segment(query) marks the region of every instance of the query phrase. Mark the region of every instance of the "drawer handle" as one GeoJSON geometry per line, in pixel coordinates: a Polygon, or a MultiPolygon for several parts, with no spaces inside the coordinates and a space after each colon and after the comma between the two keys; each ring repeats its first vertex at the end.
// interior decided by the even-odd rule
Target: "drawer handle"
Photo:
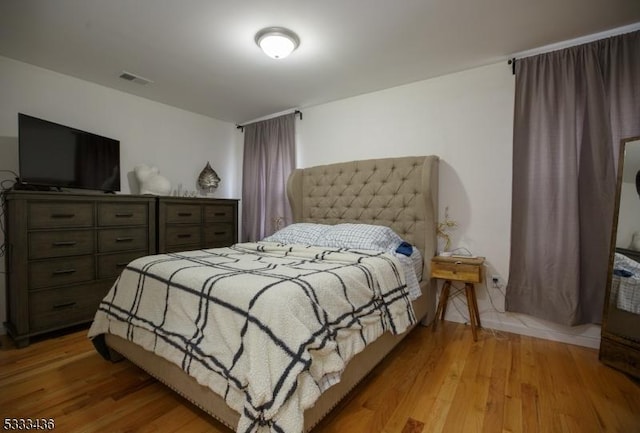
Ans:
{"type": "Polygon", "coordinates": [[[118,237],[114,240],[117,242],[130,242],[134,240],[134,238],[132,237],[118,237]]]}
{"type": "Polygon", "coordinates": [[[51,273],[54,275],[59,275],[75,273],[77,269],[71,268],[67,269],[64,269],[56,270],[51,273]]]}
{"type": "Polygon", "coordinates": [[[58,219],[72,218],[76,216],[75,215],[74,213],[54,213],[56,214],[51,214],[51,218],[58,219]]]}
{"type": "Polygon", "coordinates": [[[218,212],[214,213],[214,216],[224,216],[227,214],[224,212],[218,212]]]}
{"type": "Polygon", "coordinates": [[[76,305],[76,302],[70,302],[66,303],[53,305],[53,307],[52,307],[54,310],[58,310],[70,308],[76,305]]]}
{"type": "Polygon", "coordinates": [[[115,267],[121,268],[127,266],[128,263],[126,262],[119,262],[121,263],[116,263],[115,267]]]}
{"type": "Polygon", "coordinates": [[[192,213],[190,212],[178,212],[178,216],[185,217],[192,216],[192,213]]]}
{"type": "Polygon", "coordinates": [[[117,213],[114,215],[118,218],[124,218],[133,217],[134,214],[131,212],[126,213],[122,212],[124,213],[117,213]]]}
{"type": "Polygon", "coordinates": [[[73,246],[77,244],[77,242],[75,241],[54,241],[52,245],[56,247],[61,246],[73,246]]]}
{"type": "Polygon", "coordinates": [[[214,232],[214,235],[223,235],[227,233],[224,231],[217,231],[219,232],[214,232]]]}
{"type": "Polygon", "coordinates": [[[191,234],[178,234],[177,237],[180,238],[190,238],[191,236],[191,234]]]}

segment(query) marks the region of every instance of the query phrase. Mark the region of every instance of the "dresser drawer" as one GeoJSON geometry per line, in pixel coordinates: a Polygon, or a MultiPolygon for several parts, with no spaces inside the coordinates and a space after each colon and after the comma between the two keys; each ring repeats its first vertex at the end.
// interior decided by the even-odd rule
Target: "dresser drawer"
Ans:
{"type": "Polygon", "coordinates": [[[31,332],[46,330],[61,327],[80,322],[92,320],[102,299],[108,291],[112,283],[106,282],[101,284],[86,284],[56,289],[45,290],[31,293],[29,297],[29,324],[31,332]]]}
{"type": "Polygon", "coordinates": [[[29,258],[34,259],[60,257],[86,254],[90,254],[94,252],[94,232],[91,230],[62,230],[60,231],[34,232],[29,233],[29,258]]]}
{"type": "Polygon", "coordinates": [[[77,203],[69,202],[61,203],[44,201],[29,203],[28,210],[28,225],[29,229],[49,228],[80,227],[89,227],[93,226],[94,216],[94,208],[92,203],[77,203]]]}
{"type": "Polygon", "coordinates": [[[195,245],[197,249],[201,243],[201,226],[197,225],[193,226],[168,226],[166,229],[166,243],[168,247],[179,245],[195,245]]]}
{"type": "Polygon", "coordinates": [[[438,278],[448,280],[461,281],[475,283],[480,283],[482,280],[482,266],[480,265],[461,263],[457,263],[453,261],[449,262],[442,262],[433,260],[431,266],[431,273],[433,278],[438,278]]]}
{"type": "Polygon", "coordinates": [[[148,254],[145,252],[136,251],[138,252],[133,252],[109,254],[103,255],[98,258],[98,278],[102,279],[107,278],[111,278],[115,279],[130,262],[137,258],[138,258],[148,254]]]}
{"type": "Polygon", "coordinates": [[[98,203],[98,226],[143,225],[147,224],[148,218],[148,208],[147,204],[141,203],[98,203]]]}
{"type": "Polygon", "coordinates": [[[121,251],[138,250],[142,249],[146,250],[148,247],[147,229],[143,227],[138,228],[116,229],[102,229],[98,231],[98,252],[110,252],[121,251]]]}
{"type": "Polygon", "coordinates": [[[60,259],[53,259],[30,263],[28,276],[30,289],[36,289],[61,285],[91,280],[95,278],[95,263],[94,256],[83,256],[74,258],[60,259]]]}
{"type": "Polygon", "coordinates": [[[204,235],[205,239],[205,247],[209,248],[213,247],[228,246],[234,243],[234,229],[232,224],[209,224],[205,226],[205,231],[204,235]]]}
{"type": "Polygon", "coordinates": [[[230,222],[234,222],[234,207],[230,205],[211,205],[209,206],[205,206],[204,211],[204,223],[230,222]]]}
{"type": "Polygon", "coordinates": [[[192,204],[166,204],[166,219],[167,223],[201,223],[201,209],[200,205],[192,204]]]}

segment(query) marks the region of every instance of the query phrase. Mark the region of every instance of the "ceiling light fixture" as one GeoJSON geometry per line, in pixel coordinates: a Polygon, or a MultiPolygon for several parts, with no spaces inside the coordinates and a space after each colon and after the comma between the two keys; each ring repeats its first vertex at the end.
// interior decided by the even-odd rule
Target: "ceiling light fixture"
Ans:
{"type": "Polygon", "coordinates": [[[283,59],[293,52],[299,45],[300,41],[297,35],[288,29],[280,27],[271,27],[260,30],[256,35],[255,40],[256,44],[263,50],[265,54],[274,59],[283,59]]]}

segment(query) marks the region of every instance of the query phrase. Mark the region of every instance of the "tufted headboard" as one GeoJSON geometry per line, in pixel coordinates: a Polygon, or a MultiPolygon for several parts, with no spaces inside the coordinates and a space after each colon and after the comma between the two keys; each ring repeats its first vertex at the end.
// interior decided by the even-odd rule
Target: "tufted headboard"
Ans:
{"type": "Polygon", "coordinates": [[[418,248],[426,261],[423,275],[429,275],[428,270],[429,261],[436,251],[436,226],[438,203],[438,166],[439,158],[434,156],[375,159],[338,163],[294,170],[288,179],[287,192],[292,209],[294,222],[308,222],[328,224],[349,223],[362,223],[389,226],[404,239],[418,248]]]}

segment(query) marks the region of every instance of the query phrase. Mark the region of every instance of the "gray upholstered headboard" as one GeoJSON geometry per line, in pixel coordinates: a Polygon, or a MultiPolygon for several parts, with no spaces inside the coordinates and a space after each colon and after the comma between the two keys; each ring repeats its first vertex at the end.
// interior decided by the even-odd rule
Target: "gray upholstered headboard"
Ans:
{"type": "Polygon", "coordinates": [[[438,204],[438,166],[439,158],[435,156],[421,156],[377,159],[338,163],[294,170],[288,179],[287,192],[293,212],[294,221],[333,224],[352,222],[389,226],[404,239],[418,248],[425,258],[425,271],[428,272],[428,264],[436,249],[436,227],[438,204]]]}

